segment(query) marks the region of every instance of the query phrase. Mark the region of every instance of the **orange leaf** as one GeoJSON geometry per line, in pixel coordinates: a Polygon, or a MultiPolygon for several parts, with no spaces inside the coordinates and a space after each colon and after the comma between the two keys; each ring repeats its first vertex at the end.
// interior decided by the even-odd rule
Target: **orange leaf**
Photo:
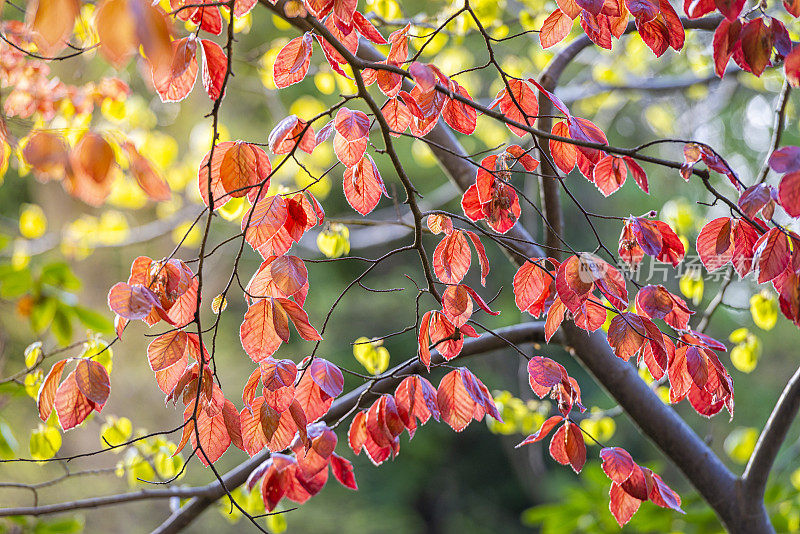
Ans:
{"type": "Polygon", "coordinates": [[[275,85],[279,88],[284,88],[299,82],[305,78],[309,68],[313,42],[311,33],[307,32],[303,36],[293,39],[283,47],[276,57],[273,70],[275,85]]]}
{"type": "Polygon", "coordinates": [[[110,386],[108,373],[105,367],[101,364],[91,360],[83,359],[78,362],[75,372],[75,378],[77,385],[81,392],[91,401],[101,407],[106,403],[110,390],[110,386]]]}

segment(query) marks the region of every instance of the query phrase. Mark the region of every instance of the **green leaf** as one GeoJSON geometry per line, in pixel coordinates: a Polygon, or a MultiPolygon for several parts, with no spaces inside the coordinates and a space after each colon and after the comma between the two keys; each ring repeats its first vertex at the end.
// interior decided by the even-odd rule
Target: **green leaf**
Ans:
{"type": "Polygon", "coordinates": [[[112,333],[114,329],[112,321],[110,320],[102,314],[81,306],[73,306],[71,309],[72,311],[84,326],[94,331],[104,333],[112,333]]]}
{"type": "Polygon", "coordinates": [[[58,307],[58,301],[53,298],[46,298],[33,305],[30,317],[30,323],[32,328],[37,334],[42,332],[48,328],[53,321],[58,307]]]}
{"type": "Polygon", "coordinates": [[[70,311],[68,307],[60,306],[57,309],[52,322],[51,329],[58,342],[62,345],[67,345],[72,341],[73,335],[73,329],[68,312],[70,311]]]}
{"type": "Polygon", "coordinates": [[[5,421],[0,420],[0,459],[10,459],[16,456],[15,452],[18,446],[18,443],[14,436],[10,427],[5,421]]]}
{"type": "Polygon", "coordinates": [[[46,522],[39,522],[34,529],[34,534],[70,534],[83,532],[84,523],[81,517],[72,517],[71,518],[59,519],[46,522]]]}
{"type": "Polygon", "coordinates": [[[16,270],[9,268],[0,273],[0,298],[11,300],[19,297],[30,292],[33,288],[33,279],[29,269],[16,270]]]}
{"type": "Polygon", "coordinates": [[[77,290],[81,288],[81,280],[75,276],[67,263],[63,262],[54,262],[43,266],[40,279],[43,284],[47,284],[59,288],[70,290],[77,290]]]}

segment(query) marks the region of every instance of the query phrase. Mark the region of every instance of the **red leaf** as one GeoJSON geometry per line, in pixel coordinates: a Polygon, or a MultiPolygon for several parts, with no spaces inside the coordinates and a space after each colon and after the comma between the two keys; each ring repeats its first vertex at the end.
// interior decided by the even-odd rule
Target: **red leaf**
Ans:
{"type": "Polygon", "coordinates": [[[252,359],[258,363],[275,353],[282,343],[289,341],[289,332],[288,323],[290,318],[302,337],[309,340],[321,339],[315,329],[309,324],[305,312],[295,303],[286,299],[276,298],[267,298],[259,300],[248,308],[240,329],[240,334],[242,345],[245,351],[252,359]]]}
{"type": "Polygon", "coordinates": [[[270,296],[274,297],[287,298],[294,296],[301,306],[308,288],[308,272],[301,258],[289,255],[270,256],[262,263],[247,285],[248,299],[256,299],[270,296]]]}
{"type": "Polygon", "coordinates": [[[336,397],[342,393],[344,384],[344,380],[342,372],[337,366],[326,360],[321,358],[314,358],[311,363],[307,371],[311,378],[325,394],[332,398],[336,397]]]}
{"type": "MultiPolygon", "coordinates": [[[[326,394],[314,380],[309,372],[305,372],[302,376],[296,388],[295,396],[306,416],[308,421],[312,422],[317,420],[327,412],[333,402],[333,398],[326,394]]],[[[308,360],[306,359],[300,365],[306,364],[308,360]]]]}
{"type": "Polygon", "coordinates": [[[82,423],[91,412],[96,407],[95,403],[85,396],[80,389],[76,377],[76,371],[72,371],[66,378],[57,389],[54,400],[54,405],[61,428],[66,431],[82,423]]]}
{"type": "Polygon", "coordinates": [[[481,270],[481,284],[485,286],[487,276],[490,268],[485,249],[479,237],[474,232],[467,230],[466,233],[476,250],[478,257],[481,270]]]}
{"type": "Polygon", "coordinates": [[[358,32],[360,34],[367,39],[376,44],[383,45],[389,43],[372,24],[369,20],[367,20],[360,12],[355,11],[353,15],[353,23],[355,28],[358,32]]]}
{"type": "Polygon", "coordinates": [[[549,358],[538,356],[534,356],[528,363],[527,368],[529,376],[529,383],[533,391],[541,398],[548,394],[554,386],[567,379],[567,374],[565,369],[561,365],[549,358]]]}
{"type": "Polygon", "coordinates": [[[711,272],[727,264],[732,259],[731,240],[731,219],[727,217],[722,217],[713,220],[706,224],[700,232],[697,239],[696,248],[703,264],[709,272],[711,272]]]}
{"type": "Polygon", "coordinates": [[[68,360],[61,360],[54,364],[42,382],[38,392],[37,401],[39,416],[42,421],[47,421],[51,414],[54,404],[57,389],[61,380],[63,369],[68,360]]]}
{"type": "MultiPolygon", "coordinates": [[[[437,402],[441,415],[442,420],[452,427],[457,432],[461,432],[471,421],[476,412],[477,403],[465,386],[460,370],[456,369],[445,375],[442,379],[437,391],[437,402]]],[[[481,419],[482,414],[475,419],[481,419]]]]}
{"type": "Polygon", "coordinates": [[[389,98],[381,109],[383,115],[391,131],[391,136],[398,137],[408,128],[411,123],[413,118],[410,109],[399,98],[389,98]]]}
{"type": "Polygon", "coordinates": [[[464,325],[472,315],[473,309],[472,301],[464,285],[456,285],[448,286],[442,294],[442,310],[445,316],[457,327],[464,325]]]}
{"type": "MultiPolygon", "coordinates": [[[[539,107],[535,92],[526,81],[514,79],[509,79],[508,84],[511,90],[509,94],[507,89],[502,89],[495,99],[499,100],[500,111],[505,115],[507,119],[531,126],[532,126],[538,113],[539,107]]],[[[528,132],[513,125],[508,125],[509,129],[517,136],[522,137],[528,132]]]]}
{"type": "Polygon", "coordinates": [[[641,500],[634,497],[629,494],[617,483],[612,483],[609,495],[610,497],[609,508],[615,519],[619,525],[621,527],[628,523],[641,504],[641,500]]]}
{"type": "Polygon", "coordinates": [[[259,183],[268,179],[271,171],[271,165],[267,156],[259,147],[237,140],[232,146],[228,147],[223,156],[219,169],[220,177],[223,188],[230,197],[238,198],[247,195],[259,183]]]}
{"type": "Polygon", "coordinates": [[[399,415],[412,438],[417,428],[417,422],[424,425],[432,417],[436,420],[440,420],[440,414],[437,402],[437,391],[428,380],[417,375],[412,375],[404,379],[398,386],[395,392],[395,403],[399,415]]]}
{"type": "Polygon", "coordinates": [[[789,263],[790,258],[789,241],[786,235],[778,228],[771,228],[768,232],[762,235],[754,245],[754,264],[758,269],[758,284],[772,280],[781,274],[785,269],[789,263]]]}
{"type": "Polygon", "coordinates": [[[770,62],[770,58],[773,46],[773,35],[769,28],[765,25],[763,19],[759,17],[744,24],[741,31],[741,49],[747,65],[756,76],[760,76],[766,67],[770,62]]]}
{"type": "Polygon", "coordinates": [[[357,211],[363,215],[369,214],[377,205],[382,193],[387,195],[384,184],[377,167],[370,155],[364,155],[358,163],[344,172],[343,183],[344,194],[349,204],[357,211]]]}
{"type": "Polygon", "coordinates": [[[191,91],[196,80],[198,68],[196,53],[197,44],[194,35],[171,42],[173,55],[171,67],[162,74],[153,69],[152,74],[154,86],[163,102],[178,102],[184,99],[191,91]]]}
{"type": "Polygon", "coordinates": [[[563,416],[557,415],[549,418],[544,422],[537,432],[529,436],[515,447],[516,448],[540,441],[546,437],[551,432],[553,428],[564,420],[563,416]]]}
{"type": "Polygon", "coordinates": [[[790,217],[800,217],[800,171],[795,171],[784,175],[780,183],[778,190],[778,199],[780,204],[790,217]]]}
{"type": "Polygon", "coordinates": [[[126,142],[123,146],[128,156],[129,162],[129,168],[141,189],[153,200],[158,201],[166,201],[171,199],[171,191],[169,185],[159,174],[149,160],[141,155],[136,149],[132,143],[126,142]]]}
{"type": "Polygon", "coordinates": [[[592,14],[596,16],[600,14],[603,7],[604,2],[600,0],[575,0],[575,3],[582,9],[587,11],[592,14]]]}
{"type": "Polygon", "coordinates": [[[585,443],[582,431],[578,425],[565,420],[567,428],[565,443],[565,447],[569,460],[570,465],[576,473],[580,473],[586,461],[586,452],[585,443]]]}
{"type": "Polygon", "coordinates": [[[289,216],[286,199],[279,195],[261,198],[251,209],[251,213],[245,214],[242,221],[242,229],[245,235],[245,239],[255,251],[268,246],[270,241],[282,228],[289,216]]]}
{"type": "Polygon", "coordinates": [[[617,484],[622,484],[630,478],[636,465],[629,453],[624,449],[616,447],[606,447],[601,450],[600,456],[603,461],[602,468],[608,477],[617,484]]]}
{"type": "Polygon", "coordinates": [[[408,70],[414,81],[423,93],[427,93],[434,90],[437,82],[435,73],[431,66],[414,61],[409,65],[408,70]]]}
{"type": "Polygon", "coordinates": [[[604,157],[595,165],[593,173],[593,181],[603,195],[607,197],[618,189],[624,184],[627,174],[627,169],[623,159],[612,155],[608,155],[604,157]]]}
{"type": "Polygon", "coordinates": [[[586,119],[578,117],[573,117],[572,120],[568,122],[570,136],[572,139],[599,144],[607,145],[608,143],[606,136],[594,123],[586,119]]]}
{"type": "Polygon", "coordinates": [[[275,391],[293,385],[297,374],[297,368],[294,362],[288,359],[278,360],[268,357],[260,363],[260,378],[263,383],[266,390],[275,391]]]}
{"type": "Polygon", "coordinates": [[[120,316],[126,319],[131,320],[143,319],[148,316],[154,307],[161,308],[160,304],[153,292],[140,284],[131,285],[121,282],[114,285],[110,290],[108,296],[108,303],[110,308],[120,316]]]}
{"type": "Polygon", "coordinates": [[[563,465],[570,465],[575,472],[579,473],[585,463],[586,455],[585,443],[580,428],[566,419],[563,425],[559,428],[553,436],[550,443],[549,450],[552,458],[563,465]]]}
{"type": "MultiPolygon", "coordinates": [[[[785,146],[773,152],[769,159],[769,166],[777,172],[784,173],[798,171],[800,171],[800,147],[796,146],[785,146]]],[[[800,53],[797,53],[798,59],[800,59],[800,53]]]]}
{"type": "Polygon", "coordinates": [[[455,231],[445,236],[437,246],[433,254],[434,268],[437,277],[445,284],[457,284],[464,278],[471,264],[471,252],[467,241],[462,231],[455,231]]]}
{"type": "Polygon", "coordinates": [[[185,356],[187,351],[188,337],[185,331],[180,330],[176,330],[164,334],[154,339],[149,345],[147,350],[150,366],[153,371],[160,371],[169,367],[185,356]]]}
{"type": "Polygon", "coordinates": [[[227,57],[221,47],[215,42],[205,39],[201,39],[201,53],[203,61],[201,76],[203,85],[207,93],[212,100],[216,100],[220,97],[223,83],[227,69],[227,57]]]}
{"type": "Polygon", "coordinates": [[[639,290],[635,299],[637,311],[652,319],[662,319],[677,330],[682,330],[687,328],[689,319],[694,312],[689,310],[684,300],[671,293],[663,286],[648,285],[639,290]]]}
{"type": "MultiPolygon", "coordinates": [[[[572,171],[576,164],[577,158],[577,150],[575,145],[565,142],[550,139],[549,143],[550,151],[555,163],[564,173],[568,173],[572,171]]],[[[554,124],[552,130],[552,134],[562,137],[570,138],[569,127],[565,121],[559,121],[554,124]]]]}
{"type": "Polygon", "coordinates": [[[734,224],[732,237],[733,243],[733,248],[732,263],[739,276],[743,277],[750,272],[753,268],[754,247],[759,237],[758,231],[748,222],[739,218],[734,224]]]}
{"type": "Polygon", "coordinates": [[[334,126],[337,132],[347,141],[354,141],[368,136],[370,121],[368,116],[364,113],[360,111],[353,111],[345,107],[339,109],[335,118],[334,126]]]}
{"type": "MultiPolygon", "coordinates": [[[[205,409],[197,409],[197,432],[191,431],[190,438],[193,446],[201,448],[197,454],[204,465],[209,465],[217,461],[229,447],[231,443],[231,437],[230,439],[222,410],[214,415],[209,415],[205,409]],[[199,444],[196,437],[199,436],[199,444]]],[[[184,415],[185,421],[191,416],[194,409],[194,403],[190,403],[186,408],[184,415]]]]}
{"type": "MultiPolygon", "coordinates": [[[[784,68],[786,78],[792,87],[796,87],[800,86],[800,47],[796,47],[785,57],[784,68]]],[[[797,0],[795,0],[796,4],[797,0]]]]}
{"type": "MultiPolygon", "coordinates": [[[[213,156],[210,167],[211,185],[211,192],[214,199],[214,208],[216,209],[225,203],[219,201],[226,193],[220,174],[220,167],[227,150],[235,144],[231,141],[227,141],[218,144],[214,147],[213,156]]],[[[199,167],[198,174],[198,185],[201,196],[207,207],[209,204],[209,156],[210,150],[204,157],[199,167]]]]}
{"type": "MultiPolygon", "coordinates": [[[[476,127],[477,113],[475,108],[452,98],[448,97],[442,110],[442,117],[449,126],[455,130],[466,135],[470,135],[474,132],[476,127]]],[[[451,92],[472,101],[468,91],[456,82],[450,81],[451,87],[451,92]]]]}
{"type": "Polygon", "coordinates": [[[409,23],[406,26],[390,34],[389,39],[391,46],[389,53],[387,56],[387,61],[395,62],[399,64],[405,62],[408,58],[408,43],[407,34],[411,26],[409,23]]]}
{"type": "Polygon", "coordinates": [[[354,475],[354,471],[351,462],[334,453],[331,456],[331,469],[336,479],[344,486],[353,490],[359,490],[354,475]]]}
{"type": "Polygon", "coordinates": [[[609,344],[613,349],[616,356],[626,361],[637,354],[644,344],[646,332],[643,320],[640,316],[630,312],[624,312],[614,317],[609,325],[608,334],[608,340],[609,344]]]}
{"type": "Polygon", "coordinates": [[[287,154],[291,152],[299,142],[299,148],[307,153],[311,154],[318,143],[315,138],[314,129],[304,121],[300,119],[295,115],[289,115],[276,125],[271,132],[268,139],[269,148],[276,154],[287,154]]]}
{"type": "Polygon", "coordinates": [[[726,17],[730,21],[736,20],[741,12],[746,0],[715,0],[715,3],[720,13],[726,17]]]}
{"type": "Polygon", "coordinates": [[[629,168],[636,183],[644,193],[649,193],[649,186],[646,174],[643,168],[632,158],[628,156],[624,156],[623,159],[629,168]]]}
{"type": "Polygon", "coordinates": [[[573,20],[558,8],[543,22],[540,32],[540,41],[542,48],[548,48],[563,40],[567,36],[571,30],[573,25],[573,20]]]}
{"type": "Polygon", "coordinates": [[[737,204],[749,218],[753,218],[772,200],[771,195],[771,187],[763,183],[759,183],[748,188],[741,194],[737,204]]]}
{"type": "Polygon", "coordinates": [[[362,160],[365,155],[368,144],[368,138],[364,137],[358,138],[352,141],[349,141],[337,132],[334,136],[334,151],[338,159],[348,168],[355,166],[362,160]]]}
{"type": "Polygon", "coordinates": [[[557,4],[559,8],[573,20],[578,17],[582,9],[574,0],[557,0],[557,4]]]}
{"type": "Polygon", "coordinates": [[[655,504],[661,507],[670,508],[679,512],[686,513],[680,508],[681,501],[680,496],[666,484],[664,482],[660,476],[647,470],[645,474],[650,474],[652,478],[653,484],[649,494],[650,500],[655,504]]]}
{"type": "Polygon", "coordinates": [[[311,32],[306,32],[303,36],[293,39],[283,47],[276,57],[273,69],[274,79],[275,85],[279,88],[284,88],[299,82],[304,79],[309,69],[313,42],[311,32]]]}

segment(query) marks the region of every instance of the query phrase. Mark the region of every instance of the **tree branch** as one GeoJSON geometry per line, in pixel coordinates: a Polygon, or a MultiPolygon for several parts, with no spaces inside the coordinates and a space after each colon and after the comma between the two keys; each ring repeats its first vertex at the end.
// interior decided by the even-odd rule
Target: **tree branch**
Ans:
{"type": "MultiPolygon", "coordinates": [[[[415,357],[393,368],[371,383],[365,384],[336,400],[323,418],[325,422],[332,423],[343,418],[348,414],[367,405],[381,394],[391,392],[408,375],[421,373],[426,371],[419,359],[415,357]]],[[[502,348],[507,345],[507,341],[516,344],[544,340],[543,323],[523,323],[513,326],[497,329],[496,333],[502,336],[505,340],[499,338],[491,334],[484,334],[478,338],[465,340],[462,351],[458,358],[479,354],[502,348]]],[[[164,523],[154,530],[152,534],[173,534],[179,532],[195,519],[207,508],[227,493],[218,482],[213,482],[213,491],[206,492],[196,497],[171,515],[164,523]]],[[[250,473],[268,457],[268,451],[264,450],[222,477],[226,487],[231,490],[245,482],[250,473]]],[[[436,352],[432,352],[432,364],[437,365],[446,361],[436,352]]]]}
{"type": "Polygon", "coordinates": [[[765,160],[758,175],[755,184],[762,183],[766,180],[770,169],[769,164],[769,160],[772,154],[780,145],[781,140],[784,128],[784,121],[787,108],[792,87],[786,79],[782,88],[776,103],[772,137],[765,160]]]}
{"type": "MultiPolygon", "coordinates": [[[[588,334],[571,323],[562,326],[567,344],[576,358],[589,370],[630,416],[634,422],[681,471],[713,509],[730,532],[772,532],[762,500],[744,504],[736,498],[737,479],[716,455],[672,409],[663,404],[651,389],[645,385],[633,368],[615,356],[602,333],[588,334]]],[[[592,43],[585,35],[578,38],[554,58],[542,74],[540,84],[549,91],[554,91],[564,70],[575,57],[592,43]]],[[[562,217],[557,182],[547,179],[542,185],[545,189],[542,195],[545,213],[559,221],[562,217]]],[[[714,30],[722,19],[717,16],[694,20],[681,19],[686,29],[714,30]]],[[[543,165],[549,158],[549,151],[540,139],[540,148],[543,152],[543,165]]],[[[540,97],[540,106],[545,103],[543,114],[548,116],[549,99],[540,97]]],[[[626,33],[634,31],[636,26],[632,22],[626,29],[626,33]]],[[[707,187],[708,173],[701,177],[707,187]]],[[[548,246],[556,237],[548,235],[548,246]]]]}
{"type": "Polygon", "coordinates": [[[798,368],[785,387],[768,420],[759,438],[742,477],[744,499],[763,501],[767,481],[774,462],[789,429],[800,408],[800,368],[798,368]]]}

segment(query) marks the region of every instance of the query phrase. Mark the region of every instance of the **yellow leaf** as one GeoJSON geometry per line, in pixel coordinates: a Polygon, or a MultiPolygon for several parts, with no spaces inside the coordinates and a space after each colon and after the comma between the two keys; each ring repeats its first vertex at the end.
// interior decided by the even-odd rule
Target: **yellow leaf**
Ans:
{"type": "Polygon", "coordinates": [[[794,470],[790,476],[790,480],[792,484],[796,490],[800,491],[800,468],[794,470]]]}
{"type": "Polygon", "coordinates": [[[54,426],[47,426],[40,424],[37,429],[31,435],[29,448],[32,458],[38,460],[45,460],[54,457],[60,448],[62,443],[62,438],[60,433],[54,426]]]}
{"type": "Polygon", "coordinates": [[[102,244],[109,245],[117,245],[123,243],[128,237],[130,232],[127,220],[121,212],[114,210],[110,210],[103,213],[100,218],[99,225],[99,230],[97,234],[97,241],[102,244]]]}
{"type": "Polygon", "coordinates": [[[741,343],[745,341],[750,333],[747,328],[740,328],[731,332],[730,337],[729,335],[729,340],[734,343],[741,343]]]}
{"type": "Polygon", "coordinates": [[[32,343],[24,350],[25,362],[26,367],[30,368],[34,366],[39,360],[42,354],[42,344],[40,340],[36,342],[32,343]]]}
{"type": "Polygon", "coordinates": [[[192,226],[192,222],[187,221],[181,224],[174,229],[172,233],[172,239],[177,244],[182,242],[182,246],[191,247],[199,245],[202,239],[202,233],[200,229],[197,225],[192,226]]]}
{"type": "Polygon", "coordinates": [[[213,313],[218,314],[223,311],[227,308],[227,301],[223,295],[219,293],[212,301],[211,306],[213,313]]]}
{"type": "Polygon", "coordinates": [[[247,201],[245,197],[239,197],[237,198],[232,198],[218,209],[218,213],[227,221],[234,221],[240,218],[243,214],[248,206],[247,201]]]}
{"type": "Polygon", "coordinates": [[[731,350],[730,356],[733,364],[738,370],[748,373],[755,369],[758,360],[761,354],[761,344],[759,338],[753,334],[746,331],[746,329],[739,329],[731,334],[731,340],[738,339],[742,340],[731,350]],[[740,330],[745,330],[744,338],[742,339],[742,334],[740,330]]]}
{"type": "Polygon", "coordinates": [[[27,239],[35,239],[41,237],[47,231],[47,220],[43,210],[40,206],[33,204],[24,204],[20,215],[19,224],[20,234],[27,239]]]}
{"type": "Polygon", "coordinates": [[[754,322],[760,329],[768,331],[773,329],[776,324],[778,316],[778,307],[776,298],[767,291],[762,291],[750,298],[750,311],[754,322]]]}
{"type": "Polygon", "coordinates": [[[320,251],[328,258],[336,258],[344,255],[350,253],[349,230],[346,226],[336,223],[329,225],[326,229],[320,232],[317,237],[317,245],[320,251]]]}
{"type": "Polygon", "coordinates": [[[739,464],[746,464],[752,453],[758,438],[758,433],[755,428],[747,427],[741,427],[734,430],[729,434],[724,443],[724,447],[725,451],[732,460],[739,464]]]}
{"type": "Polygon", "coordinates": [[[698,305],[702,301],[704,290],[704,282],[698,269],[690,269],[680,279],[679,286],[681,293],[686,297],[691,300],[694,305],[698,305]]]}
{"type": "MultiPolygon", "coordinates": [[[[101,427],[101,444],[103,447],[119,445],[126,442],[130,437],[132,433],[132,423],[128,418],[122,417],[118,418],[114,416],[109,416],[106,422],[101,427]]],[[[115,452],[121,452],[123,448],[114,449],[115,452]]]]}
{"type": "Polygon", "coordinates": [[[276,514],[274,515],[267,516],[266,525],[267,523],[267,529],[273,534],[281,534],[286,531],[287,527],[287,523],[284,514],[276,514]]]}
{"type": "Polygon", "coordinates": [[[165,450],[162,450],[155,455],[154,460],[154,464],[157,474],[163,479],[171,479],[175,477],[181,478],[183,474],[181,471],[185,462],[180,454],[172,456],[172,453],[165,450]]]}
{"type": "Polygon", "coordinates": [[[365,337],[360,337],[355,342],[353,348],[353,353],[357,361],[362,364],[369,373],[375,375],[382,373],[388,368],[390,357],[388,350],[382,346],[382,340],[372,341],[365,337]]]}
{"type": "Polygon", "coordinates": [[[26,394],[33,399],[37,399],[41,383],[44,377],[42,369],[38,369],[26,375],[23,381],[26,394]]]}

